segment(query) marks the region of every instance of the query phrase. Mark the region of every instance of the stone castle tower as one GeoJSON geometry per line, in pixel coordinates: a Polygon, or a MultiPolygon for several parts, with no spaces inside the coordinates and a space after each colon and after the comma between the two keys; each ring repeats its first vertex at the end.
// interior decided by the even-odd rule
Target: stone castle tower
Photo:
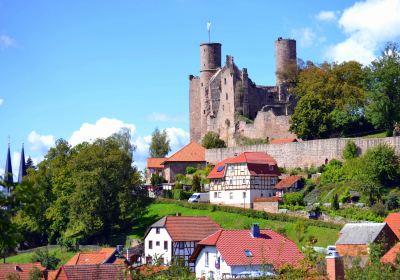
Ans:
{"type": "Polygon", "coordinates": [[[289,125],[289,119],[295,106],[294,98],[288,93],[286,80],[288,69],[296,67],[296,40],[279,38],[276,42],[276,86],[263,86],[257,85],[250,79],[246,68],[240,69],[234,62],[233,56],[227,55],[225,65],[221,67],[221,43],[204,43],[200,45],[200,77],[189,75],[189,83],[190,137],[192,141],[201,142],[201,140],[208,131],[216,132],[230,147],[236,145],[238,137],[257,138],[267,139],[293,137],[288,131],[289,125]]]}

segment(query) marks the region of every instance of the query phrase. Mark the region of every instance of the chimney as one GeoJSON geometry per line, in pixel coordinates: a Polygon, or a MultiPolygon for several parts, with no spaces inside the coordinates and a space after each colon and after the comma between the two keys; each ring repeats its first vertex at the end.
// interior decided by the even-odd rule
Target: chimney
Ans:
{"type": "Polygon", "coordinates": [[[253,223],[253,225],[251,227],[251,234],[253,238],[258,238],[260,235],[260,231],[259,224],[255,223],[253,223]]]}
{"type": "Polygon", "coordinates": [[[344,280],[344,266],[342,257],[340,256],[338,252],[333,252],[333,254],[329,256],[326,256],[326,267],[327,275],[329,280],[344,280]]]}
{"type": "Polygon", "coordinates": [[[177,216],[181,216],[181,213],[177,212],[176,215],[177,216]]]}

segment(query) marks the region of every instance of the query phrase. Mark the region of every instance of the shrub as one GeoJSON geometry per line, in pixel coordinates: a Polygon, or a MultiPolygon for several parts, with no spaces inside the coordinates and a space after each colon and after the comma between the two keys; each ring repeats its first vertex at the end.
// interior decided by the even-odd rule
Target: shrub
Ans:
{"type": "Polygon", "coordinates": [[[385,208],[385,206],[380,202],[378,202],[374,204],[371,209],[373,213],[377,215],[382,217],[386,215],[385,208]]]}
{"type": "Polygon", "coordinates": [[[283,199],[284,203],[290,205],[300,205],[300,206],[304,204],[303,199],[303,194],[299,192],[295,192],[291,193],[288,193],[284,194],[283,199]]]}
{"type": "Polygon", "coordinates": [[[36,250],[34,254],[31,259],[32,262],[40,262],[43,267],[46,267],[46,269],[55,270],[60,261],[54,254],[50,254],[47,248],[46,249],[42,249],[36,250]]]}
{"type": "Polygon", "coordinates": [[[398,193],[392,192],[389,195],[385,204],[385,207],[388,211],[399,208],[400,204],[399,196],[398,193]]]}
{"type": "Polygon", "coordinates": [[[198,175],[194,175],[192,181],[192,191],[195,192],[200,192],[201,190],[201,179],[198,175]]]}
{"type": "Polygon", "coordinates": [[[204,135],[204,136],[202,140],[202,144],[204,148],[208,149],[217,148],[225,148],[226,146],[225,142],[221,139],[220,140],[219,135],[214,132],[210,131],[204,135]]]}
{"type": "Polygon", "coordinates": [[[196,168],[191,166],[187,166],[186,169],[186,174],[193,174],[198,170],[196,168]]]}
{"type": "Polygon", "coordinates": [[[351,140],[350,140],[348,141],[347,141],[343,151],[343,158],[347,160],[350,159],[357,157],[358,151],[358,149],[355,143],[351,140]]]}
{"type": "Polygon", "coordinates": [[[165,182],[167,182],[163,176],[160,176],[154,173],[153,173],[151,177],[151,184],[152,186],[156,186],[161,184],[165,182]]]}
{"type": "Polygon", "coordinates": [[[334,194],[332,200],[332,204],[331,202],[332,207],[334,210],[338,210],[339,209],[339,205],[338,196],[337,194],[334,194]]]}

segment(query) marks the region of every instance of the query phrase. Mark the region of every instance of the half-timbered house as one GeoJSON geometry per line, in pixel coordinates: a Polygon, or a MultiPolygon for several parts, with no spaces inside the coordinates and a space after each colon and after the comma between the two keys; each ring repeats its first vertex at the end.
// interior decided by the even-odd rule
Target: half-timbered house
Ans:
{"type": "Polygon", "coordinates": [[[210,203],[223,204],[243,207],[248,208],[253,208],[254,199],[260,197],[270,197],[274,195],[274,187],[278,181],[278,176],[280,175],[276,161],[272,157],[265,153],[259,152],[245,152],[235,157],[226,159],[215,166],[208,176],[210,180],[210,203]]]}
{"type": "MultiPolygon", "coordinates": [[[[181,216],[166,216],[150,226],[145,235],[145,261],[147,264],[158,263],[167,265],[174,261],[184,262],[189,267],[189,258],[193,252],[198,242],[213,233],[220,229],[220,226],[208,217],[199,216],[195,217],[181,216]]],[[[194,265],[192,262],[191,268],[193,271],[194,265]]]]}

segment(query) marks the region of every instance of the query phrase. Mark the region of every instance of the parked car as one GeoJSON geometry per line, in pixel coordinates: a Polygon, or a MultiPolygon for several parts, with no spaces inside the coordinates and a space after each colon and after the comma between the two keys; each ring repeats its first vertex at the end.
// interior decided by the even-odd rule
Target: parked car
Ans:
{"type": "Polygon", "coordinates": [[[332,254],[336,252],[336,246],[332,245],[328,245],[326,251],[327,255],[334,255],[332,254]]]}
{"type": "Polygon", "coordinates": [[[204,202],[208,202],[210,201],[209,197],[209,193],[194,193],[188,200],[189,203],[204,202]]]}

